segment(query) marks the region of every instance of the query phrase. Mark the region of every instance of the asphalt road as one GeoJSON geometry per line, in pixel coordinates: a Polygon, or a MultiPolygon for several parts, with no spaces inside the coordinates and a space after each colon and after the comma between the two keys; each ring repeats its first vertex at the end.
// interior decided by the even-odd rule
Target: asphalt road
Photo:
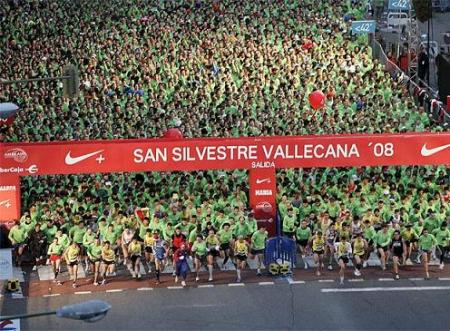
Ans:
{"type": "Polygon", "coordinates": [[[6,299],[1,303],[2,315],[50,309],[63,305],[96,298],[108,301],[113,307],[106,318],[94,324],[61,319],[54,317],[41,317],[22,321],[22,330],[301,330],[448,330],[450,325],[450,315],[448,311],[448,297],[450,293],[450,281],[419,281],[401,280],[383,283],[374,281],[359,283],[346,283],[343,287],[333,283],[317,283],[297,284],[277,283],[273,285],[263,286],[256,284],[248,284],[239,287],[217,286],[213,288],[157,289],[150,291],[138,291],[134,290],[118,293],[97,293],[82,295],[69,295],[45,298],[39,297],[24,299],[6,299]]]}

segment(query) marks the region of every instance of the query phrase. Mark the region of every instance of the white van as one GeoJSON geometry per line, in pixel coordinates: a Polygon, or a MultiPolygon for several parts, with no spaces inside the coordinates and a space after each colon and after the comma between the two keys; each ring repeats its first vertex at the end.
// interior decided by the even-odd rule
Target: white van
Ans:
{"type": "Polygon", "coordinates": [[[389,12],[387,18],[387,23],[388,27],[394,27],[407,26],[410,24],[410,20],[407,13],[403,12],[389,12]]]}

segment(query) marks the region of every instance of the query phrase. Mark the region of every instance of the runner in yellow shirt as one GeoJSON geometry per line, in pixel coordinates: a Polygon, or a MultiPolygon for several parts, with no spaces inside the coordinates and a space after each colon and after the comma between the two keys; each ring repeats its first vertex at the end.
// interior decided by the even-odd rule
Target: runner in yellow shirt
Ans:
{"type": "Polygon", "coordinates": [[[128,246],[128,252],[130,257],[131,263],[131,273],[133,278],[136,278],[141,279],[140,266],[142,250],[142,246],[140,242],[138,242],[136,237],[133,237],[133,238],[129,245],[128,246]]]}
{"type": "Polygon", "coordinates": [[[154,257],[153,250],[152,248],[155,242],[155,240],[151,229],[147,229],[144,238],[144,249],[145,259],[148,269],[149,274],[152,270],[152,264],[154,264],[154,257]]]}
{"type": "Polygon", "coordinates": [[[237,275],[237,282],[241,282],[241,270],[245,269],[249,250],[249,246],[242,235],[239,235],[237,240],[234,245],[234,254],[235,254],[237,269],[236,267],[237,275]]]}
{"type": "Polygon", "coordinates": [[[102,285],[106,284],[107,280],[106,276],[109,275],[115,276],[115,261],[116,257],[114,252],[109,241],[105,241],[103,247],[101,255],[102,257],[102,285]]]}
{"type": "Polygon", "coordinates": [[[78,245],[75,241],[72,241],[72,242],[66,250],[64,254],[68,269],[70,277],[71,278],[73,282],[72,287],[77,288],[77,283],[76,285],[77,280],[78,264],[81,258],[80,251],[80,249],[78,245]]]}
{"type": "Polygon", "coordinates": [[[368,250],[368,245],[367,241],[363,238],[363,233],[364,232],[360,231],[356,233],[356,237],[353,242],[353,255],[355,263],[355,268],[354,275],[358,277],[361,276],[361,268],[364,262],[364,257],[366,256],[367,248],[368,250]]]}
{"type": "Polygon", "coordinates": [[[317,276],[320,276],[324,266],[323,259],[325,248],[326,239],[325,238],[322,231],[318,230],[316,233],[312,238],[311,241],[312,245],[311,243],[313,253],[314,261],[316,265],[317,268],[316,273],[317,276]]]}

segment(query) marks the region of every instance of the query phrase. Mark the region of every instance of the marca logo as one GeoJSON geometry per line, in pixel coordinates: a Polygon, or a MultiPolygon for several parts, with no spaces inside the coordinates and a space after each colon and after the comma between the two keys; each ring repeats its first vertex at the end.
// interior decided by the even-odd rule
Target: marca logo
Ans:
{"type": "Polygon", "coordinates": [[[38,168],[37,165],[31,165],[30,167],[26,168],[18,167],[0,168],[0,173],[15,173],[20,174],[24,172],[28,172],[28,174],[34,174],[38,172],[38,168]]]}
{"type": "Polygon", "coordinates": [[[23,149],[19,148],[8,149],[4,154],[4,158],[7,159],[12,159],[17,162],[21,163],[25,162],[28,158],[28,155],[23,149]]]}
{"type": "Polygon", "coordinates": [[[0,192],[3,191],[16,191],[16,186],[12,185],[10,186],[0,186],[0,192]]]}
{"type": "Polygon", "coordinates": [[[273,195],[272,190],[268,189],[265,189],[261,190],[256,190],[255,193],[256,196],[271,196],[273,195]]]}

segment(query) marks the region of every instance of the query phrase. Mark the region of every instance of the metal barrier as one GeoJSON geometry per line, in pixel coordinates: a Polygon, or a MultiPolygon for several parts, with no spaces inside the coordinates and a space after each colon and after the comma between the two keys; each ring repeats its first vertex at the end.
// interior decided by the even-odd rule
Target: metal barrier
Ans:
{"type": "MultiPolygon", "coordinates": [[[[290,271],[282,272],[282,274],[288,273],[292,273],[292,271],[295,267],[296,263],[296,253],[297,249],[295,240],[291,238],[282,236],[279,232],[276,237],[270,238],[266,243],[265,254],[264,259],[264,263],[266,267],[271,268],[271,265],[275,264],[278,266],[282,266],[288,263],[290,267],[290,271]]],[[[277,228],[280,229],[281,222],[279,213],[277,212],[276,218],[277,228]]]]}
{"type": "Polygon", "coordinates": [[[391,62],[385,53],[383,48],[377,40],[371,39],[372,57],[379,60],[381,64],[383,64],[393,79],[401,82],[405,86],[407,86],[410,95],[418,105],[424,107],[425,111],[429,114],[431,119],[435,122],[445,126],[450,125],[450,114],[446,112],[445,105],[441,102],[439,102],[439,94],[431,88],[423,81],[417,78],[419,85],[413,80],[417,77],[410,77],[399,68],[396,63],[391,62]]]}

